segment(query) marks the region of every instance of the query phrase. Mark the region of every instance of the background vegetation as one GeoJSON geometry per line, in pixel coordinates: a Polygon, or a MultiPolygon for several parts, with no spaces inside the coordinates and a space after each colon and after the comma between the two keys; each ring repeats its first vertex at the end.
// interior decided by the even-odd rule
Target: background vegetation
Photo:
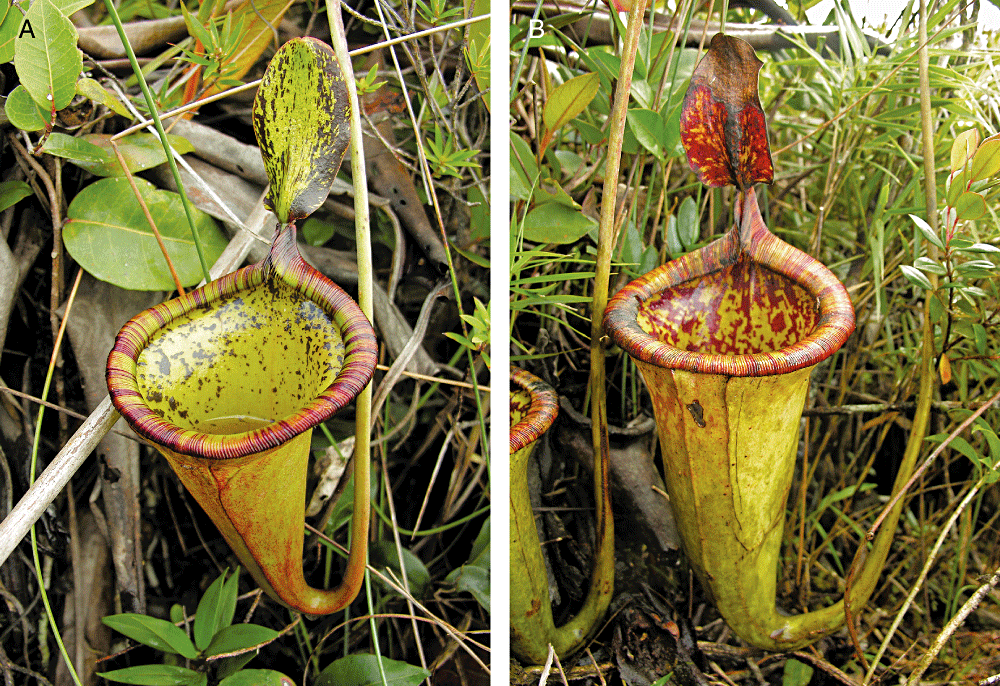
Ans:
{"type": "MultiPolygon", "coordinates": [[[[385,402],[374,419],[372,499],[375,507],[370,547],[371,576],[354,605],[329,617],[301,617],[261,595],[247,574],[228,577],[225,595],[238,586],[235,623],[251,622],[281,633],[255,652],[248,667],[278,669],[297,683],[312,682],[339,659],[335,682],[481,683],[488,679],[489,570],[488,461],[484,440],[489,411],[487,353],[488,333],[488,31],[461,21],[487,11],[486,5],[415,1],[345,4],[344,16],[362,100],[376,276],[376,328],[382,354],[374,385],[385,402]],[[405,373],[388,377],[385,369],[406,354],[405,373]],[[386,677],[366,658],[373,653],[388,659],[386,677]],[[364,48],[402,37],[393,47],[364,48]]],[[[108,139],[150,114],[102,4],[36,2],[0,7],[0,92],[6,96],[0,118],[0,520],[106,393],[102,370],[115,333],[131,315],[170,296],[175,285],[136,201],[140,192],[168,243],[183,287],[194,287],[202,276],[201,262],[160,145],[144,132],[129,132],[117,144],[140,190],[127,185],[108,139]],[[61,32],[37,36],[44,60],[24,56],[23,11],[43,12],[61,32]],[[55,357],[51,406],[41,426],[37,468],[31,472],[31,449],[47,368],[55,357]],[[65,312],[69,334],[55,354],[53,343],[65,312]]],[[[195,667],[214,685],[224,674],[204,662],[139,646],[100,622],[115,612],[143,613],[178,623],[186,632],[208,586],[237,564],[224,541],[155,452],[141,446],[121,423],[37,523],[39,564],[56,620],[47,621],[29,542],[23,543],[0,568],[0,676],[5,684],[72,684],[54,639],[60,633],[84,683],[106,683],[92,672],[137,665],[164,663],[195,667]]],[[[324,3],[258,2],[229,3],[125,2],[118,6],[159,112],[220,95],[191,114],[164,120],[175,150],[184,155],[181,171],[210,266],[259,205],[263,169],[250,126],[250,106],[258,80],[276,46],[294,35],[331,39],[324,3]]],[[[350,514],[350,493],[326,508],[352,448],[353,422],[348,411],[314,433],[315,466],[309,488],[318,494],[304,561],[307,577],[316,586],[337,584],[350,514]],[[333,548],[319,543],[320,531],[335,542],[333,548]]],[[[329,201],[300,228],[300,248],[308,260],[351,293],[357,281],[349,165],[345,165],[329,201]]],[[[274,221],[268,218],[250,251],[251,262],[264,256],[274,221]]],[[[227,622],[202,622],[200,642],[227,622]]]]}
{"type": "MultiPolygon", "coordinates": [[[[839,600],[860,539],[883,509],[912,426],[920,376],[924,306],[933,326],[934,400],[922,460],[999,389],[996,178],[974,185],[986,200],[981,215],[950,215],[954,142],[972,128],[985,138],[1000,131],[995,62],[997,35],[977,29],[978,3],[932,3],[928,10],[930,122],[938,205],[928,209],[925,199],[918,62],[917,8],[915,1],[890,21],[893,39],[871,40],[838,2],[825,21],[830,33],[817,44],[774,42],[773,29],[757,27],[761,99],[768,118],[776,182],[757,191],[769,229],[827,264],[848,287],[857,315],[857,330],[845,347],[816,370],[803,424],[800,464],[788,506],[778,603],[793,613],[839,600]],[[938,232],[924,230],[931,213],[940,218],[938,232]],[[957,249],[986,243],[970,253],[957,249]]],[[[994,406],[939,453],[912,488],[879,589],[865,608],[856,608],[857,637],[845,630],[796,655],[774,656],[745,649],[729,632],[683,563],[650,463],[659,466],[651,406],[634,367],[622,352],[612,348],[607,359],[617,535],[616,597],[605,627],[586,655],[561,667],[568,678],[598,683],[724,683],[819,684],[919,678],[928,683],[973,683],[1000,672],[996,589],[1000,564],[995,433],[999,412],[994,406]],[[930,646],[982,585],[986,596],[940,646],[930,646]]],[[[561,412],[547,450],[540,451],[540,511],[559,612],[571,616],[588,573],[593,533],[587,391],[588,316],[608,110],[619,58],[609,36],[623,32],[620,23],[592,5],[555,16],[547,5],[538,5],[545,35],[526,42],[532,8],[526,4],[512,41],[511,176],[512,359],[548,381],[561,396],[561,412]],[[572,91],[575,106],[551,104],[572,91]]],[[[656,6],[655,30],[640,41],[627,126],[612,293],[638,274],[717,237],[730,226],[731,190],[707,190],[698,184],[678,143],[678,108],[701,45],[717,30],[721,8],[682,2],[656,6]]],[[[731,9],[726,16],[731,33],[772,20],[756,9],[731,9]]],[[[530,683],[539,673],[513,665],[510,682],[530,683]]],[[[805,6],[789,3],[790,17],[802,21],[805,6]]]]}

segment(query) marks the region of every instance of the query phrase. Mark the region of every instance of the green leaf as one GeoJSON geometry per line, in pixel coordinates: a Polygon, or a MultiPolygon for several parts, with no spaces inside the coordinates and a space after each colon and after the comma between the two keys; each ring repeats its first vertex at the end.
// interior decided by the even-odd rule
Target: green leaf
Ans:
{"type": "Polygon", "coordinates": [[[790,659],[785,663],[782,681],[782,686],[807,686],[811,679],[814,671],[813,667],[794,659],[790,659]]]}
{"type": "MultiPolygon", "coordinates": [[[[326,667],[316,680],[316,686],[376,686],[382,683],[377,656],[368,654],[354,654],[338,659],[326,667]]],[[[406,663],[382,657],[381,661],[385,676],[385,682],[391,686],[416,686],[431,675],[429,671],[406,663]]]]}
{"type": "Polygon", "coordinates": [[[289,41],[277,51],[266,71],[254,102],[252,117],[254,131],[261,150],[271,188],[266,202],[283,224],[309,215],[325,201],[348,146],[350,109],[343,71],[330,47],[314,38],[297,38],[289,41]]]}
{"type": "Polygon", "coordinates": [[[550,202],[539,205],[529,212],[524,221],[524,240],[545,244],[567,244],[575,242],[597,226],[597,222],[589,216],[584,215],[581,211],[557,202],[550,202]]]}
{"type": "Polygon", "coordinates": [[[597,94],[600,82],[599,76],[595,73],[588,73],[569,80],[559,86],[552,91],[543,108],[543,119],[547,132],[553,132],[583,112],[597,94]]]}
{"type": "Polygon", "coordinates": [[[278,631],[255,624],[240,623],[225,627],[216,634],[205,652],[206,656],[211,656],[248,651],[255,649],[272,641],[280,635],[278,631]]]}
{"type": "Polygon", "coordinates": [[[907,265],[900,265],[900,268],[908,280],[915,285],[926,290],[933,290],[933,286],[925,275],[919,270],[914,267],[907,265]]]}
{"type": "Polygon", "coordinates": [[[959,196],[954,206],[959,219],[966,220],[974,220],[979,219],[986,215],[987,209],[984,199],[979,193],[967,191],[959,196]]]}
{"type": "Polygon", "coordinates": [[[511,146],[510,155],[510,192],[512,197],[522,200],[527,200],[531,198],[533,188],[538,181],[539,173],[538,165],[528,144],[515,132],[511,130],[510,135],[511,146]]]}
{"type": "Polygon", "coordinates": [[[926,240],[941,249],[944,250],[944,245],[940,238],[931,228],[926,221],[916,215],[910,214],[909,216],[912,220],[926,240]]]}
{"type": "MultiPolygon", "coordinates": [[[[67,250],[82,267],[97,278],[131,290],[173,290],[175,286],[160,249],[144,215],[126,179],[119,177],[99,180],[80,191],[69,206],[63,236],[67,250]]],[[[182,284],[187,287],[198,283],[202,277],[201,267],[179,195],[175,193],[156,189],[153,185],[141,179],[136,179],[136,183],[157,225],[182,284]]],[[[220,255],[228,242],[210,216],[195,209],[194,218],[208,263],[213,263],[220,255]]]]}
{"type": "Polygon", "coordinates": [[[914,266],[922,271],[939,275],[945,275],[946,271],[945,267],[937,261],[926,257],[921,257],[914,261],[914,266]]]}
{"type": "Polygon", "coordinates": [[[197,607],[193,630],[195,644],[200,651],[204,651],[212,641],[213,636],[222,628],[231,624],[233,616],[223,617],[224,604],[220,601],[227,572],[223,572],[206,590],[200,600],[197,607]]]}
{"type": "Polygon", "coordinates": [[[187,668],[170,665],[144,665],[105,672],[98,675],[105,679],[121,683],[134,684],[144,686],[205,686],[207,682],[207,676],[187,668]]]}
{"type": "Polygon", "coordinates": [[[74,13],[89,6],[94,3],[95,0],[52,0],[61,13],[68,18],[74,13]]]}
{"type": "Polygon", "coordinates": [[[973,183],[990,177],[996,174],[1000,169],[1000,135],[995,135],[986,139],[976,151],[971,164],[970,170],[973,183]]]}
{"type": "Polygon", "coordinates": [[[116,97],[110,93],[97,81],[91,78],[80,78],[76,84],[76,92],[98,104],[104,105],[118,115],[131,119],[132,115],[128,108],[116,97]]]}
{"type": "Polygon", "coordinates": [[[978,130],[974,128],[962,132],[956,136],[951,149],[951,171],[955,172],[964,167],[969,158],[973,156],[979,144],[980,138],[978,130]]]}
{"type": "Polygon", "coordinates": [[[140,643],[168,653],[177,654],[189,659],[194,659],[198,656],[198,652],[191,640],[184,631],[165,620],[135,613],[126,613],[106,617],[102,620],[104,624],[124,635],[140,643]]]}
{"type": "Polygon", "coordinates": [[[219,686],[296,686],[291,678],[279,672],[273,670],[255,669],[243,670],[224,679],[219,684],[219,686]]]}
{"type": "MultiPolygon", "coordinates": [[[[418,600],[424,596],[430,585],[430,574],[423,562],[408,549],[402,548],[403,560],[406,568],[405,572],[411,594],[418,600]]],[[[393,541],[389,540],[383,540],[370,545],[370,564],[379,567],[386,567],[392,570],[397,578],[402,578],[402,567],[397,549],[393,541]]],[[[474,350],[477,346],[470,340],[468,346],[474,350]]]]}
{"type": "Polygon", "coordinates": [[[0,212],[14,205],[24,198],[30,196],[33,192],[31,186],[26,182],[19,180],[8,180],[10,181],[0,182],[0,212]]]}
{"type": "Polygon", "coordinates": [[[104,152],[99,147],[88,141],[59,132],[52,132],[42,147],[42,151],[58,157],[75,161],[98,162],[104,157],[104,152]]]}
{"type": "Polygon", "coordinates": [[[75,85],[82,69],[82,54],[76,46],[77,34],[74,26],[51,0],[33,0],[23,20],[31,23],[31,32],[22,29],[15,41],[15,51],[14,64],[21,82],[38,105],[48,111],[58,111],[68,106],[76,92],[75,85]]]}
{"type": "Polygon", "coordinates": [[[657,157],[662,157],[664,151],[661,144],[667,137],[666,126],[664,120],[658,112],[648,109],[639,108],[627,111],[627,121],[633,133],[640,144],[657,157]]]}
{"type": "Polygon", "coordinates": [[[23,85],[17,85],[6,98],[5,111],[12,124],[20,130],[31,132],[44,129],[48,119],[48,113],[42,110],[33,100],[23,85]]]}
{"type": "Polygon", "coordinates": [[[471,593],[482,607],[487,610],[491,607],[490,564],[490,519],[487,517],[474,543],[467,562],[447,575],[446,582],[456,584],[457,590],[471,593]]]}
{"type": "Polygon", "coordinates": [[[678,238],[683,245],[685,249],[690,250],[693,245],[697,243],[700,232],[700,218],[696,201],[691,196],[687,196],[682,202],[678,210],[677,225],[678,238]]]}
{"type": "MultiPolygon", "coordinates": [[[[130,172],[135,173],[158,166],[166,162],[166,156],[159,138],[155,133],[135,133],[117,141],[118,148],[130,172]]],[[[124,176],[124,172],[112,148],[109,134],[87,134],[81,138],[101,149],[102,159],[95,161],[80,160],[73,163],[98,177],[124,176]]],[[[194,148],[187,140],[177,135],[168,135],[168,140],[173,148],[180,154],[192,152],[194,148]]]]}
{"type": "Polygon", "coordinates": [[[14,43],[20,28],[22,17],[21,12],[8,0],[0,4],[0,64],[10,62],[14,57],[15,52],[14,43]]]}

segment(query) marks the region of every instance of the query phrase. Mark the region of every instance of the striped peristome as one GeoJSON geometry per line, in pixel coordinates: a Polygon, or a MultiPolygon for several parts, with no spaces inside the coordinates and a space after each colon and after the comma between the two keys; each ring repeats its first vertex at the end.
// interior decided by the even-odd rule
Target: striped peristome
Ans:
{"type": "Polygon", "coordinates": [[[511,367],[510,420],[510,451],[511,455],[533,444],[552,424],[558,413],[558,400],[555,392],[550,386],[536,376],[520,368],[511,367]]]}
{"type": "Polygon", "coordinates": [[[719,240],[668,263],[629,283],[610,300],[603,322],[607,334],[635,359],[663,368],[740,377],[757,377],[787,373],[817,364],[839,349],[854,330],[854,311],[848,294],[834,274],[817,260],[774,236],[764,225],[752,187],[738,195],[736,213],[740,223],[719,240]]]}
{"type": "Polygon", "coordinates": [[[376,361],[377,349],[373,328],[361,310],[345,292],[302,260],[295,245],[295,226],[282,226],[269,255],[262,262],[239,270],[191,292],[140,313],[121,329],[108,359],[106,375],[113,404],[139,435],[179,453],[213,459],[241,458],[277,446],[324,421],[351,401],[370,381],[376,361]],[[272,422],[262,428],[228,434],[202,432],[195,428],[200,420],[193,417],[208,400],[228,393],[239,404],[241,395],[277,409],[277,415],[262,418],[272,422]],[[212,379],[218,386],[214,394],[204,391],[213,364],[204,364],[195,371],[190,367],[214,355],[220,366],[234,356],[258,356],[260,362],[271,362],[286,379],[273,382],[275,387],[254,388],[248,378],[212,379]],[[296,339],[299,353],[269,360],[267,351],[283,344],[265,328],[264,314],[273,311],[275,332],[296,339]],[[166,329],[176,341],[177,356],[148,361],[141,357],[158,343],[166,329]],[[192,389],[187,403],[163,396],[186,384],[192,389]],[[141,388],[144,371],[165,374],[154,384],[141,388]],[[214,316],[208,334],[189,323],[214,316]],[[215,336],[211,346],[184,336],[215,336]],[[302,319],[305,332],[294,329],[288,315],[302,319]],[[255,310],[240,308],[253,299],[263,304],[255,310]],[[274,392],[283,382],[296,392],[274,392]],[[282,396],[276,401],[267,400],[268,394],[282,396]]]}

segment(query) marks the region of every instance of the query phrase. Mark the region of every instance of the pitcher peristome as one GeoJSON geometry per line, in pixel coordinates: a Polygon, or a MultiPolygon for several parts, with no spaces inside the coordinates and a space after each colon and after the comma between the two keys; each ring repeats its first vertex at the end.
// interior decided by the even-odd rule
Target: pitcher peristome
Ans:
{"type": "Polygon", "coordinates": [[[372,325],[348,295],[302,260],[295,245],[295,226],[282,226],[266,259],[141,313],[124,325],[108,358],[107,379],[113,403],[137,433],[154,444],[213,521],[235,553],[267,593],[293,609],[316,615],[339,610],[356,596],[363,576],[366,531],[352,531],[353,545],[341,586],[327,591],[308,586],[302,568],[305,485],[312,429],[349,403],[372,378],[377,350],[372,325]]]}

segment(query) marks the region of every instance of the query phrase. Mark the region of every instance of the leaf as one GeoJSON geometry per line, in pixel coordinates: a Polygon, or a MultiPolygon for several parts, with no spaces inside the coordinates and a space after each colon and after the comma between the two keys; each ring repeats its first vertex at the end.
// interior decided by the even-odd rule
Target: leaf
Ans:
{"type": "Polygon", "coordinates": [[[198,652],[191,640],[184,631],[165,620],[135,613],[125,613],[102,618],[102,622],[109,627],[130,638],[140,643],[168,653],[177,654],[189,659],[194,659],[198,656],[198,652]]]}
{"type": "Polygon", "coordinates": [[[52,0],[61,13],[68,18],[74,13],[89,6],[94,3],[95,0],[52,0]]]}
{"type": "Polygon", "coordinates": [[[543,121],[548,133],[554,132],[584,111],[596,95],[600,82],[599,76],[595,73],[587,73],[569,80],[554,89],[550,94],[543,108],[543,121]]]}
{"type": "MultiPolygon", "coordinates": [[[[66,248],[77,262],[96,278],[133,290],[173,290],[175,286],[157,242],[126,179],[118,177],[98,180],[78,193],[69,207],[63,236],[66,248]]],[[[135,180],[162,236],[182,284],[188,286],[198,283],[202,277],[201,267],[179,195],[158,189],[142,179],[135,180]]],[[[208,263],[214,263],[228,242],[212,219],[202,211],[194,210],[195,222],[208,263]]]]}
{"type": "Polygon", "coordinates": [[[132,115],[128,108],[116,97],[110,93],[97,81],[91,78],[80,78],[76,84],[76,92],[81,95],[88,98],[94,102],[105,106],[118,115],[131,119],[132,115]]]}
{"type": "Polygon", "coordinates": [[[627,121],[633,133],[640,144],[659,158],[663,153],[662,141],[667,138],[666,125],[658,112],[652,110],[639,108],[627,111],[627,121]]]}
{"type": "Polygon", "coordinates": [[[249,670],[242,670],[226,678],[219,682],[219,686],[296,686],[291,678],[279,672],[273,670],[255,669],[249,670]]]}
{"type": "Polygon", "coordinates": [[[223,616],[224,605],[221,601],[226,572],[223,572],[205,591],[198,604],[194,621],[193,631],[195,644],[200,651],[204,651],[212,641],[213,636],[222,628],[230,625],[232,621],[232,616],[227,618],[223,616]]]}
{"type": "Polygon", "coordinates": [[[14,43],[20,28],[22,17],[21,12],[8,0],[0,4],[0,64],[9,62],[13,59],[15,54],[14,43]]]}
{"type": "Polygon", "coordinates": [[[266,71],[254,102],[252,117],[254,131],[261,150],[271,187],[266,202],[283,224],[309,215],[325,201],[348,146],[350,108],[343,71],[330,47],[314,38],[297,38],[289,41],[277,51],[266,71]]]}
{"type": "Polygon", "coordinates": [[[684,248],[690,250],[693,245],[697,243],[700,232],[700,218],[696,201],[692,197],[688,196],[682,202],[678,210],[677,225],[678,237],[684,248]]]}
{"type": "Polygon", "coordinates": [[[920,270],[908,265],[900,265],[900,268],[908,280],[915,285],[926,290],[933,290],[933,286],[925,275],[920,270]]]}
{"type": "Polygon", "coordinates": [[[976,151],[979,144],[980,138],[978,130],[974,128],[962,132],[956,136],[952,146],[950,160],[951,166],[950,168],[953,173],[963,168],[976,151]]]}
{"type": "Polygon", "coordinates": [[[207,676],[190,669],[178,666],[153,664],[126,668],[98,674],[105,679],[122,683],[150,686],[205,686],[207,682],[207,676]]]}
{"type": "Polygon", "coordinates": [[[589,216],[584,215],[581,211],[557,202],[548,202],[537,206],[529,212],[524,221],[524,240],[545,244],[567,244],[575,242],[584,236],[593,228],[597,226],[597,222],[589,216]]]}
{"type": "Polygon", "coordinates": [[[705,56],[693,72],[690,85],[684,98],[680,119],[681,139],[691,166],[702,183],[711,187],[735,184],[742,190],[757,182],[770,183],[773,179],[773,169],[767,136],[766,122],[758,94],[758,73],[762,65],[750,45],[740,39],[716,33],[705,56]]]}
{"type": "Polygon", "coordinates": [[[221,629],[212,640],[205,652],[206,656],[212,656],[246,651],[255,649],[272,641],[280,635],[278,631],[255,624],[238,623],[221,629]]]}
{"type": "Polygon", "coordinates": [[[446,582],[455,584],[458,591],[470,592],[480,605],[487,610],[491,607],[490,564],[490,519],[487,517],[474,543],[467,562],[449,573],[446,578],[446,582]]]}
{"type": "Polygon", "coordinates": [[[31,33],[22,29],[15,41],[15,51],[14,64],[21,82],[38,105],[49,111],[54,108],[55,112],[68,106],[76,92],[75,85],[82,69],[82,54],[76,46],[77,32],[70,20],[64,16],[51,0],[33,0],[24,20],[31,23],[31,33]]]}
{"type": "MultiPolygon", "coordinates": [[[[135,133],[117,141],[118,148],[130,172],[137,173],[166,163],[166,156],[159,138],[155,133],[135,133]]],[[[76,165],[97,176],[124,176],[124,172],[111,146],[109,134],[87,134],[81,138],[101,149],[103,154],[99,161],[76,160],[76,165]]],[[[180,155],[191,152],[195,149],[187,140],[177,135],[170,134],[168,140],[172,146],[180,155]]]]}
{"type": "Polygon", "coordinates": [[[954,206],[959,219],[964,220],[976,220],[981,218],[987,214],[987,208],[983,197],[978,193],[970,191],[966,191],[959,196],[954,206]]]}
{"type": "Polygon", "coordinates": [[[98,147],[86,140],[58,132],[52,132],[41,149],[45,152],[55,156],[71,160],[75,162],[80,161],[95,162],[101,160],[104,156],[104,152],[98,147]]]}
{"type": "Polygon", "coordinates": [[[1000,133],[986,139],[979,147],[976,151],[971,164],[970,171],[973,182],[988,178],[996,174],[1000,169],[1000,133]]]}
{"type": "Polygon", "coordinates": [[[537,163],[528,144],[516,133],[512,130],[510,134],[511,147],[510,152],[510,193],[515,198],[523,200],[529,200],[540,173],[537,163]]]}
{"type": "Polygon", "coordinates": [[[40,130],[45,128],[47,121],[48,113],[42,110],[33,100],[23,85],[17,85],[6,98],[5,111],[12,124],[20,130],[31,132],[40,130]]]}
{"type": "MultiPolygon", "coordinates": [[[[425,594],[430,584],[430,574],[423,562],[416,555],[406,548],[402,548],[402,557],[406,568],[405,572],[411,594],[417,599],[421,599],[425,594]]],[[[370,545],[370,564],[391,569],[397,578],[402,578],[403,573],[399,555],[394,542],[390,540],[383,540],[370,545]]],[[[470,340],[469,347],[475,350],[478,346],[470,340]]]]}
{"type": "Polygon", "coordinates": [[[909,216],[926,240],[941,249],[944,250],[944,245],[940,238],[931,228],[926,221],[916,215],[910,214],[909,216]]]}
{"type": "Polygon", "coordinates": [[[782,686],[807,686],[811,679],[814,671],[813,667],[794,659],[790,659],[785,662],[782,680],[782,686]]]}
{"type": "MultiPolygon", "coordinates": [[[[379,658],[369,654],[354,654],[338,659],[326,667],[316,680],[317,686],[376,686],[383,683],[378,664],[379,658]]],[[[381,657],[382,669],[385,674],[385,682],[391,686],[416,686],[431,675],[429,671],[406,663],[381,657]]]]}
{"type": "Polygon", "coordinates": [[[33,192],[31,186],[26,182],[19,180],[11,180],[0,182],[0,212],[7,209],[26,197],[30,196],[33,192]]]}

